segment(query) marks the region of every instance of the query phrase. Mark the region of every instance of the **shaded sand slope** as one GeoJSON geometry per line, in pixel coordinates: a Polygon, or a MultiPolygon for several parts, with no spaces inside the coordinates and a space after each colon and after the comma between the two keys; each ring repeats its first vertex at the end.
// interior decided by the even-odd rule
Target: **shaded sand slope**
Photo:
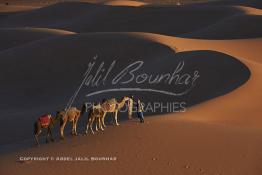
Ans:
{"type": "Polygon", "coordinates": [[[67,2],[53,5],[36,10],[30,12],[12,15],[9,16],[0,20],[0,27],[17,27],[26,26],[43,27],[64,29],[76,32],[126,32],[131,31],[159,33],[161,34],[174,35],[191,32],[206,27],[232,15],[245,13],[241,9],[233,7],[217,7],[213,6],[209,7],[201,6],[165,7],[121,7],[98,5],[86,3],[74,2],[67,2]]]}
{"type": "MultiPolygon", "coordinates": [[[[220,5],[227,6],[231,6],[238,5],[252,7],[258,8],[262,8],[262,4],[260,0],[181,0],[183,1],[179,1],[184,5],[212,5],[216,6],[220,5]]],[[[176,4],[177,1],[175,0],[160,0],[162,1],[156,0],[140,0],[140,1],[149,3],[158,5],[163,4],[168,5],[172,5],[176,4]]]]}
{"type": "Polygon", "coordinates": [[[254,8],[247,7],[237,6],[238,9],[243,11],[245,13],[241,14],[238,14],[230,16],[232,17],[225,18],[213,24],[199,30],[197,30],[188,34],[181,35],[184,37],[187,38],[211,39],[231,39],[252,38],[260,37],[262,36],[260,31],[262,31],[262,21],[261,23],[262,17],[262,10],[254,8]]]}
{"type": "Polygon", "coordinates": [[[262,59],[258,56],[261,54],[261,50],[259,46],[261,45],[262,39],[260,38],[246,39],[224,40],[211,40],[191,39],[183,38],[167,36],[163,35],[148,33],[132,33],[131,31],[130,35],[133,35],[137,37],[141,37],[145,39],[151,40],[168,46],[174,50],[178,52],[180,52],[192,50],[207,50],[210,43],[212,43],[210,50],[215,50],[231,55],[233,55],[240,60],[246,62],[250,63],[255,62],[262,63],[262,59]]]}
{"type": "Polygon", "coordinates": [[[61,30],[52,29],[38,28],[0,28],[0,36],[1,40],[0,45],[0,51],[6,49],[14,47],[33,41],[41,39],[46,38],[64,35],[71,34],[75,34],[72,32],[61,30]]]}
{"type": "Polygon", "coordinates": [[[215,99],[208,104],[199,107],[195,112],[193,107],[191,111],[189,110],[187,114],[190,119],[198,120],[207,121],[219,122],[227,124],[232,124],[250,127],[254,126],[257,127],[261,127],[262,125],[261,114],[262,94],[260,89],[262,88],[262,67],[261,63],[252,62],[253,60],[257,60],[261,62],[260,56],[262,51],[253,52],[253,48],[259,48],[262,43],[261,39],[254,42],[249,42],[244,40],[228,42],[223,43],[218,41],[214,42],[209,42],[201,41],[198,43],[198,47],[203,49],[208,47],[213,50],[222,51],[225,53],[235,56],[241,59],[248,66],[251,71],[252,76],[248,82],[241,87],[235,91],[223,97],[215,99]],[[254,45],[247,45],[250,43],[254,45]],[[216,113],[213,111],[220,111],[216,113]],[[200,112],[200,107],[201,109],[202,112],[200,112]]]}
{"type": "MultiPolygon", "coordinates": [[[[86,70],[89,63],[95,55],[98,55],[97,63],[92,74],[94,74],[102,60],[104,61],[105,67],[109,67],[113,60],[117,61],[116,68],[112,70],[104,86],[93,87],[89,86],[82,89],[74,105],[80,106],[83,101],[100,101],[104,98],[118,97],[118,99],[130,92],[121,92],[107,93],[86,98],[85,95],[92,92],[109,88],[152,88],[160,90],[170,91],[175,93],[182,94],[175,98],[178,101],[184,101],[190,106],[229,92],[236,88],[248,80],[250,73],[247,67],[233,57],[222,53],[211,51],[200,51],[176,53],[168,47],[158,43],[125,34],[114,34],[106,33],[104,34],[92,34],[70,35],[32,42],[23,46],[0,52],[0,56],[2,68],[0,73],[1,91],[1,125],[3,125],[0,130],[8,132],[10,137],[2,138],[1,143],[9,144],[19,140],[23,140],[31,137],[32,131],[32,122],[35,118],[43,113],[50,112],[54,114],[56,110],[64,108],[67,102],[82,80],[82,75],[86,70]],[[184,67],[177,73],[180,77],[185,74],[194,75],[194,71],[199,71],[201,78],[196,81],[196,86],[191,89],[192,85],[176,85],[175,82],[169,84],[162,81],[158,84],[151,85],[148,83],[136,84],[134,80],[127,84],[120,84],[112,85],[111,80],[125,67],[138,60],[144,61],[143,69],[136,70],[135,76],[144,73],[155,76],[159,74],[173,73],[179,63],[184,61],[184,67]],[[14,131],[11,126],[21,127],[21,123],[24,130],[14,131]],[[16,124],[18,115],[22,121],[16,124]],[[155,70],[155,65],[159,66],[155,70]]],[[[137,95],[143,97],[143,102],[150,102],[158,100],[165,103],[174,101],[174,97],[163,94],[155,94],[144,92],[138,92],[137,95]]],[[[80,126],[86,125],[86,117],[80,120],[80,126]]],[[[127,75],[119,82],[128,80],[127,75]]]]}
{"type": "Polygon", "coordinates": [[[221,21],[217,23],[189,34],[183,35],[186,38],[191,38],[210,39],[232,39],[251,38],[262,37],[262,15],[236,15],[221,21]]]}
{"type": "Polygon", "coordinates": [[[208,5],[231,5],[229,6],[234,5],[238,5],[251,7],[258,8],[262,9],[262,1],[258,0],[217,0],[219,1],[207,2],[208,5]]]}
{"type": "Polygon", "coordinates": [[[47,145],[43,145],[39,148],[33,148],[14,154],[7,155],[0,158],[0,170],[1,174],[11,175],[17,172],[22,175],[27,174],[33,171],[37,171],[39,175],[46,174],[54,175],[58,173],[66,174],[105,174],[105,172],[112,174],[125,174],[129,175],[138,174],[181,174],[194,175],[211,174],[244,175],[249,174],[258,175],[262,173],[260,164],[261,160],[261,132],[254,130],[249,130],[238,128],[187,122],[181,122],[172,115],[165,117],[161,116],[153,118],[147,118],[147,122],[143,125],[136,122],[126,122],[118,127],[109,126],[105,132],[92,135],[75,137],[47,145]],[[73,157],[78,156],[117,156],[117,162],[31,162],[27,162],[23,163],[17,162],[18,156],[55,156],[68,155],[73,157]]]}

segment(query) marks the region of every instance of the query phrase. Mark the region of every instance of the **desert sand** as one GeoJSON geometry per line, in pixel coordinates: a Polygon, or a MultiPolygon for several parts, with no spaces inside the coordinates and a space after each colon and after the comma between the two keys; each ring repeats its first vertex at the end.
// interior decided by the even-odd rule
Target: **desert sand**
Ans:
{"type": "Polygon", "coordinates": [[[104,5],[108,5],[119,6],[132,6],[134,7],[147,5],[147,3],[136,1],[120,0],[115,0],[113,1],[105,1],[104,5]]]}
{"type": "MultiPolygon", "coordinates": [[[[231,1],[207,2],[178,6],[171,4],[163,6],[153,1],[86,1],[62,2],[49,0],[36,2],[28,0],[19,2],[14,0],[0,7],[0,58],[1,62],[0,79],[1,86],[0,95],[0,126],[1,138],[0,173],[5,175],[14,174],[29,174],[35,172],[39,174],[135,174],[193,174],[260,175],[262,171],[261,167],[262,155],[262,109],[262,64],[261,56],[262,34],[262,6],[260,1],[231,1]],[[66,133],[66,140],[61,141],[56,133],[56,143],[44,144],[42,139],[40,148],[34,145],[33,134],[33,122],[43,113],[50,112],[54,115],[56,111],[63,108],[79,83],[88,63],[98,53],[98,62],[102,60],[108,65],[117,58],[119,68],[137,59],[142,59],[147,65],[143,71],[158,73],[169,70],[181,60],[186,63],[185,71],[199,70],[201,77],[195,89],[181,99],[158,94],[136,93],[146,102],[156,101],[167,102],[184,99],[188,105],[185,113],[146,113],[145,124],[141,124],[135,119],[128,121],[125,113],[120,113],[121,126],[114,126],[109,123],[105,131],[87,135],[83,135],[88,115],[81,116],[78,129],[79,136],[73,137],[66,133]],[[69,156],[73,157],[108,156],[116,157],[117,161],[79,161],[75,162],[51,161],[20,161],[19,156],[69,156]]],[[[101,89],[89,87],[79,93],[74,105],[78,107],[85,99],[85,93],[101,89]]],[[[96,101],[116,95],[121,98],[126,93],[101,94],[88,98],[89,101],[96,101]]],[[[159,85],[162,89],[173,90],[169,85],[159,85]]]]}

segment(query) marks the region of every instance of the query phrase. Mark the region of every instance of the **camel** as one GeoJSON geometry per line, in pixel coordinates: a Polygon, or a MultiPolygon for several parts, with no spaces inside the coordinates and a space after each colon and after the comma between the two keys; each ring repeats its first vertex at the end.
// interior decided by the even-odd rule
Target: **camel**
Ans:
{"type": "Polygon", "coordinates": [[[102,128],[101,121],[102,117],[104,114],[105,113],[102,108],[99,102],[97,105],[94,105],[90,108],[88,116],[88,120],[85,133],[88,134],[89,129],[90,129],[92,134],[94,134],[93,127],[93,123],[96,119],[96,131],[98,131],[98,126],[101,130],[105,130],[102,128]]]}
{"type": "Polygon", "coordinates": [[[77,124],[79,117],[83,115],[86,111],[87,107],[87,105],[85,102],[82,106],[81,110],[80,110],[75,107],[71,107],[68,109],[62,111],[58,111],[56,115],[56,117],[60,118],[60,133],[61,139],[64,139],[64,129],[67,122],[67,121],[72,122],[72,129],[71,134],[73,135],[77,135],[77,124]]]}
{"type": "Polygon", "coordinates": [[[105,99],[101,105],[102,110],[104,111],[103,115],[101,119],[102,125],[105,129],[106,126],[104,120],[107,113],[110,112],[114,112],[115,114],[114,119],[115,117],[115,124],[117,125],[121,125],[118,122],[118,112],[125,104],[127,100],[128,102],[129,98],[130,97],[124,96],[120,102],[117,102],[115,98],[107,100],[106,101],[105,99]]]}
{"type": "Polygon", "coordinates": [[[121,101],[118,103],[115,98],[107,100],[104,100],[102,104],[98,103],[97,105],[93,105],[90,110],[88,116],[88,120],[86,128],[86,134],[88,133],[89,129],[91,130],[92,134],[94,134],[93,127],[93,122],[96,121],[96,131],[98,131],[98,128],[102,130],[104,130],[104,129],[106,126],[104,122],[105,117],[107,112],[115,112],[115,124],[118,125],[119,125],[117,118],[118,111],[124,106],[126,101],[129,100],[129,97],[125,97],[127,96],[123,97],[121,101]]]}
{"type": "Polygon", "coordinates": [[[39,136],[42,131],[42,129],[47,129],[46,139],[46,143],[50,142],[49,141],[48,139],[49,137],[50,136],[51,136],[51,140],[53,143],[54,139],[52,133],[52,131],[51,131],[54,126],[54,125],[58,120],[60,118],[54,117],[56,118],[51,117],[51,115],[49,114],[45,114],[47,115],[44,115],[38,118],[38,119],[34,124],[34,135],[36,142],[38,146],[40,145],[38,139],[39,136]]]}

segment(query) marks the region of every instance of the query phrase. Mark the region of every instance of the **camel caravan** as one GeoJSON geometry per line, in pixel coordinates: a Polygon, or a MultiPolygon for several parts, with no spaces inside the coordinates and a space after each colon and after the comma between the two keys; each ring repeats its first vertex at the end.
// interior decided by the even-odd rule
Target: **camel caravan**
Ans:
{"type": "Polygon", "coordinates": [[[94,134],[93,125],[95,122],[95,131],[99,131],[99,128],[102,132],[106,127],[105,122],[105,118],[107,113],[114,113],[114,121],[115,125],[119,126],[118,119],[118,113],[125,105],[127,102],[128,110],[128,119],[132,119],[133,108],[133,104],[136,103],[137,111],[137,116],[142,124],[144,122],[143,109],[143,105],[139,99],[135,103],[132,96],[129,97],[125,96],[118,102],[115,98],[104,100],[100,103],[93,104],[88,111],[87,103],[83,103],[83,104],[80,110],[75,107],[71,107],[67,109],[56,112],[56,116],[52,117],[50,114],[46,114],[38,118],[34,125],[34,137],[37,145],[40,146],[38,138],[43,128],[47,130],[46,135],[46,143],[48,143],[51,136],[51,140],[53,143],[54,139],[52,132],[52,130],[58,121],[60,125],[60,135],[61,139],[64,139],[64,129],[68,121],[72,123],[72,128],[71,135],[78,135],[77,130],[77,125],[79,118],[88,112],[87,119],[87,123],[86,127],[85,134],[88,134],[90,129],[90,133],[94,134]]]}

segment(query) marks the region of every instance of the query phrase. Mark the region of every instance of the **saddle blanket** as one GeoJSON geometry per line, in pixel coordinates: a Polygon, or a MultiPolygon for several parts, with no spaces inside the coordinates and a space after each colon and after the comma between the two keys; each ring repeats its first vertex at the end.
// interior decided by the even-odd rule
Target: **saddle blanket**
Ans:
{"type": "Polygon", "coordinates": [[[50,120],[51,116],[49,115],[42,115],[44,116],[40,116],[39,119],[38,119],[41,125],[49,125],[51,118],[50,120]]]}

